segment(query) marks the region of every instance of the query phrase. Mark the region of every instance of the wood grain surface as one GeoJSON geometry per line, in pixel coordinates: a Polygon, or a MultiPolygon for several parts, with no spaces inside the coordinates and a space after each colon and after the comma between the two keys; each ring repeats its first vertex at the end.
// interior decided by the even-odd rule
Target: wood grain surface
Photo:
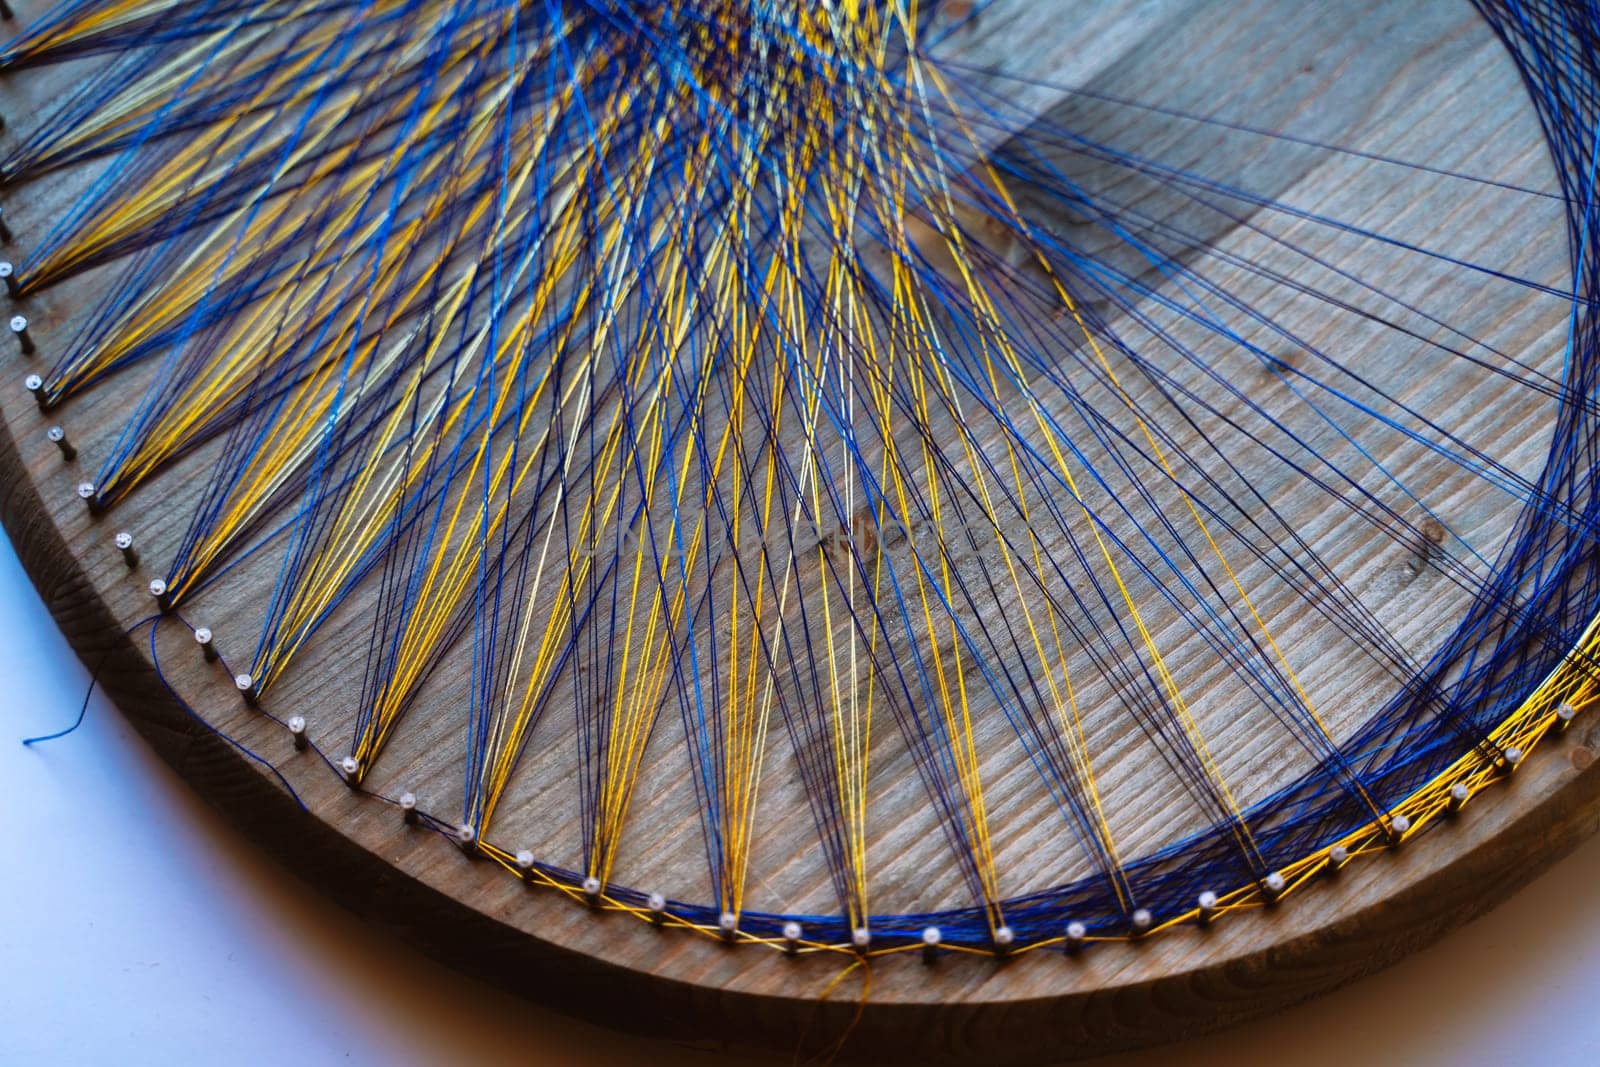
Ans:
{"type": "MultiPolygon", "coordinates": [[[[0,389],[0,515],[29,573],[68,638],[143,735],[205,796],[319,889],[453,964],[611,1025],[730,1047],[816,1052],[841,1040],[846,1058],[1010,1062],[1078,1057],[1194,1034],[1294,1003],[1382,966],[1488,908],[1567,851],[1600,823],[1600,727],[1584,719],[1459,815],[1392,853],[1361,861],[1274,906],[1138,942],[999,960],[951,956],[926,966],[912,953],[856,967],[833,953],[796,958],[660,929],[528,887],[344,785],[315,754],[295,751],[281,726],[243,705],[221,665],[205,663],[184,626],[131,629],[153,611],[146,585],[173,552],[216,441],[187,455],[104,517],[89,516],[74,491],[111,447],[150,370],[137,367],[44,413],[19,386],[93,306],[107,271],[84,274],[25,301],[40,356],[5,355],[17,384],[0,389]],[[111,542],[118,529],[134,532],[142,563],[130,571],[111,542]],[[59,422],[79,450],[68,463],[44,437],[59,422]]],[[[1018,105],[1042,120],[1202,173],[1219,161],[1253,192],[1555,286],[1569,284],[1559,201],[1464,184],[1442,171],[1459,170],[1542,191],[1556,186],[1537,123],[1509,59],[1467,3],[1157,2],[1000,5],[940,47],[961,60],[1094,90],[1072,95],[1040,85],[1016,92],[1018,105]],[[1173,117],[1178,112],[1238,116],[1256,127],[1295,130],[1297,143],[1173,117]],[[1397,175],[1376,156],[1426,161],[1441,172],[1397,175]],[[1160,101],[1169,112],[1135,109],[1111,100],[1160,101]]],[[[1200,238],[1184,265],[1228,291],[1245,294],[1290,328],[1528,477],[1536,475],[1550,442],[1551,399],[1498,392],[1481,366],[1394,346],[1392,332],[1276,293],[1270,280],[1240,265],[1278,265],[1325,291],[1371,297],[1332,266],[1361,258],[1361,280],[1393,295],[1388,313],[1433,336],[1443,328],[1423,311],[1543,372],[1560,372],[1567,307],[1559,300],[1385,247],[1269,210],[1230,220],[1146,176],[1065,154],[1054,162],[1074,180],[1200,238]]],[[[1438,647],[1471,595],[1428,564],[1430,548],[1373,532],[1361,515],[1300,494],[1283,470],[1261,470],[1257,486],[1418,660],[1438,647]]],[[[874,910],[912,912],[969,904],[905,748],[887,728],[874,743],[874,910]]],[[[615,881],[688,901],[705,895],[704,855],[686,752],[670,725],[652,738],[615,881]]],[[[1008,896],[1059,885],[1088,873],[1021,750],[995,717],[981,736],[996,858],[1008,896]]],[[[1173,662],[1184,665],[1198,720],[1246,805],[1309,770],[1313,759],[1231,698],[1227,676],[1176,612],[1157,622],[1173,662]]],[[[747,908],[822,913],[836,906],[796,765],[774,730],[747,908]]],[[[1124,715],[1091,723],[1098,773],[1123,856],[1142,857],[1207,825],[1124,715]]],[[[302,714],[331,753],[353,727],[372,598],[358,594],[268,697],[275,715],[302,714]]],[[[501,803],[494,837],[576,870],[582,834],[568,736],[553,726],[501,803]]],[[[1341,738],[1357,729],[1388,692],[1377,664],[1285,593],[1261,598],[1341,738]]],[[[1443,551],[1492,558],[1517,515],[1503,494],[1410,442],[1383,457],[1462,537],[1443,551]]],[[[429,812],[460,809],[464,715],[410,713],[364,784],[383,796],[413,789],[429,812]]],[[[248,566],[182,608],[188,623],[213,628],[224,656],[246,656],[272,586],[265,564],[248,566]]],[[[35,241],[92,171],[4,191],[16,251],[35,241]]],[[[72,69],[7,77],[0,105],[12,125],[25,125],[72,69]]],[[[427,683],[420,708],[463,707],[470,669],[460,656],[427,683]]],[[[1226,379],[1277,389],[1239,349],[1216,345],[1205,354],[1226,379]]],[[[1315,442],[1332,464],[1355,461],[1354,443],[1328,426],[1315,442]]],[[[1152,271],[1107,237],[1099,253],[1150,285],[1152,271]]],[[[1047,222],[1093,247],[1096,220],[1057,214],[1047,222]]],[[[1173,367],[1177,380],[1227,406],[1196,368],[1173,367]]],[[[992,131],[989,150],[1002,155],[1021,128],[992,131]]],[[[1124,315],[1118,327],[1136,342],[1146,328],[1124,315]]],[[[1243,570],[1245,583],[1269,591],[1268,573],[1243,570]]],[[[1244,335],[1273,344],[1261,324],[1239,324],[1244,335]]]]}

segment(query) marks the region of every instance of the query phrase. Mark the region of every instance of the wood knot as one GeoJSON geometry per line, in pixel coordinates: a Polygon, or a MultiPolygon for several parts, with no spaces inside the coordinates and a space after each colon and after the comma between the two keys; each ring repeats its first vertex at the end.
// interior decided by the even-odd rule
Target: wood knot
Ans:
{"type": "Polygon", "coordinates": [[[1413,575],[1419,574],[1432,562],[1436,559],[1447,537],[1447,532],[1441,523],[1432,516],[1427,516],[1417,525],[1417,539],[1407,566],[1413,575]]]}
{"type": "Polygon", "coordinates": [[[1581,772],[1585,770],[1595,762],[1596,756],[1595,750],[1585,744],[1572,747],[1569,758],[1574,769],[1581,772]]]}
{"type": "Polygon", "coordinates": [[[1268,385],[1299,372],[1300,353],[1296,350],[1287,350],[1278,353],[1262,352],[1257,354],[1260,361],[1259,375],[1263,384],[1268,385]]]}

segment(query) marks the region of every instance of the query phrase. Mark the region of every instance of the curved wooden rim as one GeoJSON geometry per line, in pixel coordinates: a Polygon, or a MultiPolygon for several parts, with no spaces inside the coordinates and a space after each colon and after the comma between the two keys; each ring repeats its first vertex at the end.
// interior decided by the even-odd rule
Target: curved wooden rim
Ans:
{"type": "Polygon", "coordinates": [[[865,1005],[860,967],[818,999],[848,964],[831,954],[793,960],[654,929],[626,917],[593,913],[555,893],[521,888],[491,864],[470,862],[436,833],[410,839],[386,806],[344,790],[318,790],[327,768],[294,759],[287,735],[267,756],[310,801],[302,811],[273,776],[194,718],[158,681],[145,641],[125,632],[142,614],[119,559],[103,545],[110,532],[83,513],[60,470],[61,499],[47,503],[29,471],[47,471],[46,419],[30,407],[11,402],[0,421],[0,515],[27,572],[71,644],[150,744],[214,806],[311,884],[447,963],[567,1011],[619,1028],[730,1047],[825,1049],[845,1036],[846,1057],[956,1060],[980,1051],[991,1062],[1084,1056],[1193,1035],[1284,1007],[1378,969],[1486,910],[1570,850],[1600,824],[1600,723],[1583,716],[1564,738],[1541,745],[1509,781],[1400,849],[1358,862],[1279,906],[1260,908],[1211,928],[1189,926],[1137,944],[1104,945],[1078,955],[1041,951],[1007,962],[971,957],[945,957],[930,969],[912,954],[873,961],[865,1005]],[[364,804],[385,809],[383,819],[348,817],[364,804]]]}

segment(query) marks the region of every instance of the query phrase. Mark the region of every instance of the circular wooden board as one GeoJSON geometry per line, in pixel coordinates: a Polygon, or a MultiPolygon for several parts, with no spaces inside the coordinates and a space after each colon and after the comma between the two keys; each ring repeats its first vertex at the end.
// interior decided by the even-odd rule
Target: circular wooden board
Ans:
{"type": "MultiPolygon", "coordinates": [[[[1001,1062],[1077,1057],[1190,1035],[1283,1007],[1380,967],[1491,906],[1592,832],[1600,820],[1600,726],[1588,716],[1544,740],[1515,774],[1410,840],[1300,888],[1281,903],[1079,953],[1039,950],[1008,959],[952,954],[926,965],[915,952],[872,958],[864,965],[833,951],[797,956],[663,928],[521,883],[498,864],[469,858],[443,835],[401,821],[392,804],[347,787],[316,752],[297,752],[280,722],[298,713],[335,758],[340,719],[359,692],[361,642],[326,641],[271,694],[271,718],[241,704],[224,669],[201,658],[187,626],[151,624],[148,584],[176,548],[199,473],[215,456],[200,448],[104,516],[88,515],[74,490],[107,452],[144,387],[138,367],[43,413],[19,386],[0,390],[0,515],[34,583],[78,652],[149,742],[222,811],[321,890],[455,965],[574,1012],[629,1029],[733,1046],[874,1058],[1001,1062]],[[134,530],[142,562],[130,569],[111,540],[120,529],[134,530]],[[66,461],[44,434],[52,424],[66,427],[78,458],[66,461]]],[[[951,46],[1048,67],[1052,77],[1116,95],[1313,131],[1317,138],[1550,190],[1555,182],[1531,106],[1504,49],[1466,2],[1358,3],[1312,27],[1304,5],[1264,0],[1227,6],[1174,2],[1086,5],[1066,32],[1051,5],[1000,5],[951,46]],[[1466,126],[1424,121],[1451,109],[1473,117],[1466,126]]],[[[1515,273],[1567,285],[1563,220],[1556,201],[1464,208],[1441,176],[1417,179],[1415,235],[1448,231],[1515,273]]],[[[680,754],[663,745],[643,772],[650,801],[619,861],[623,884],[694,900],[705,860],[680,754]]],[[[775,911],[826,910],[830,895],[793,769],[770,786],[756,850],[773,877],[757,904],[775,911]]],[[[1019,756],[997,743],[988,786],[996,797],[995,848],[1022,891],[1061,876],[1065,845],[1040,817],[1042,802],[1006,773],[1019,756]]],[[[412,714],[421,727],[398,736],[366,786],[379,795],[416,787],[425,809],[447,811],[459,798],[459,721],[412,714]]],[[[910,808],[874,831],[884,896],[905,912],[959,905],[959,887],[927,857],[934,824],[910,808]]],[[[1358,218],[1372,179],[1372,158],[1311,148],[1264,161],[1261,180],[1335,218],[1358,218]]],[[[1448,288],[1475,333],[1496,322],[1495,343],[1559,357],[1565,310],[1524,296],[1493,298],[1444,273],[1416,284],[1448,288]]],[[[1395,618],[1415,620],[1423,647],[1451,595],[1393,544],[1351,542],[1352,567],[1395,618]]],[[[1226,149],[1225,135],[1148,113],[1138,120],[1044,93],[1028,107],[1079,127],[1123,123],[1122,135],[1178,158],[1226,149]]],[[[1506,445],[1506,463],[1532,470],[1550,441],[1545,407],[1475,411],[1472,385],[1441,399],[1449,415],[1506,445]]],[[[106,276],[91,271],[24,300],[41,356],[6,356],[19,382],[93,305],[106,276]]],[[[1133,763],[1116,785],[1134,856],[1161,846],[1194,817],[1133,763]]],[[[241,655],[269,585],[248,576],[183,608],[187,623],[212,627],[223,654],[241,655]]],[[[504,825],[553,840],[578,820],[572,782],[555,763],[531,774],[504,825]]],[[[92,171],[5,190],[15,249],[37,240],[92,171]]],[[[8,75],[0,99],[11,125],[23,127],[66,74],[53,70],[8,75]]],[[[1439,479],[1429,483],[1490,546],[1509,526],[1492,499],[1439,479]]],[[[1241,776],[1266,788],[1303,772],[1292,753],[1238,737],[1241,776]]],[[[873,768],[888,806],[920,799],[912,766],[890,755],[873,768]]],[[[422,697],[440,708],[459,700],[465,678],[447,674],[422,697]]],[[[1359,725],[1363,678],[1352,671],[1347,724],[1359,725]]],[[[1250,255],[1244,226],[1213,235],[1250,255]]]]}

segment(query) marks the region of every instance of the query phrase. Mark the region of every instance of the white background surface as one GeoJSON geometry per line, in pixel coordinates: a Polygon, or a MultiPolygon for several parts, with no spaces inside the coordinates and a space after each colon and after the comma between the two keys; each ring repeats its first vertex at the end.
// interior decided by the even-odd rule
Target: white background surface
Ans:
{"type": "MultiPolygon", "coordinates": [[[[439,966],[317,896],[221,822],[159,761],[106,701],[96,697],[80,731],[31,750],[19,740],[70,724],[89,679],[34,594],[7,543],[0,540],[0,896],[0,1064],[480,1064],[736,1063],[703,1051],[616,1035],[518,1001],[439,966]]],[[[1600,1064],[1600,840],[1586,845],[1495,912],[1384,973],[1304,1007],[1203,1040],[1097,1063],[1102,1067],[1187,1063],[1225,1065],[1600,1064]]]]}

